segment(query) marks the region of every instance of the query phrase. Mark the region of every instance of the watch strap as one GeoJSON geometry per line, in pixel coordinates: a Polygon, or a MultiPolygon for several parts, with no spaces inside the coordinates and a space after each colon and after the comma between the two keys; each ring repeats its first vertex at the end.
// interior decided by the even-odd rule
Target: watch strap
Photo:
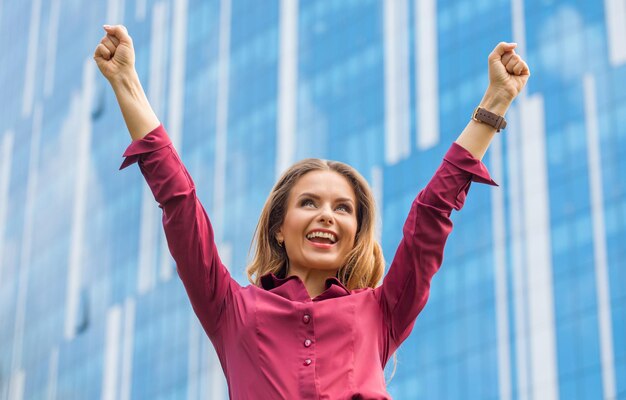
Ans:
{"type": "Polygon", "coordinates": [[[491,126],[495,128],[497,132],[506,127],[507,123],[505,119],[501,116],[497,114],[491,112],[481,107],[477,107],[474,111],[472,118],[477,121],[484,123],[491,126]]]}

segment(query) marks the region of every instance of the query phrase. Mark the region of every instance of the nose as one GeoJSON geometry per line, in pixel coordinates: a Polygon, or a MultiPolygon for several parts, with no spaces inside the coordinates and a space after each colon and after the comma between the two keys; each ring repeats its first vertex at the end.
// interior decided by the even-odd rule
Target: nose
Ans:
{"type": "Polygon", "coordinates": [[[334,219],[332,213],[328,205],[320,208],[320,213],[318,217],[318,220],[326,224],[332,224],[334,223],[334,219]]]}

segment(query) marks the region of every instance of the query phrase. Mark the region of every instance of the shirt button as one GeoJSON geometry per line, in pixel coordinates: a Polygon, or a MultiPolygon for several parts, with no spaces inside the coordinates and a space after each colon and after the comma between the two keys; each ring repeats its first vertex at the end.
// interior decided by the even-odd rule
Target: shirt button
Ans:
{"type": "Polygon", "coordinates": [[[304,364],[305,366],[309,366],[312,362],[312,360],[310,359],[306,359],[305,361],[304,359],[304,364]]]}
{"type": "Polygon", "coordinates": [[[307,324],[310,322],[310,315],[306,314],[303,317],[303,321],[306,325],[307,324]]]}
{"type": "Polygon", "coordinates": [[[304,342],[304,346],[307,347],[309,347],[311,345],[312,341],[310,339],[306,339],[304,342]]]}

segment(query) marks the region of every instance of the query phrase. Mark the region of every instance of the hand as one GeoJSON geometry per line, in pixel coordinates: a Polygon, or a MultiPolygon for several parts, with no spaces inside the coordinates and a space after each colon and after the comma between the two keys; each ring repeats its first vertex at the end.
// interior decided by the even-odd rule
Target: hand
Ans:
{"type": "Polygon", "coordinates": [[[512,102],[515,97],[519,94],[526,84],[530,75],[530,71],[528,66],[524,60],[515,52],[516,43],[512,43],[500,42],[495,48],[489,56],[488,60],[489,66],[489,87],[488,91],[492,92],[496,97],[500,97],[504,101],[512,102]]]}
{"type": "Polygon", "coordinates": [[[114,26],[104,25],[104,29],[106,33],[96,48],[93,57],[97,64],[102,74],[112,83],[116,80],[122,79],[135,73],[134,67],[135,61],[135,55],[132,40],[128,33],[127,29],[122,25],[118,25],[114,26]]]}

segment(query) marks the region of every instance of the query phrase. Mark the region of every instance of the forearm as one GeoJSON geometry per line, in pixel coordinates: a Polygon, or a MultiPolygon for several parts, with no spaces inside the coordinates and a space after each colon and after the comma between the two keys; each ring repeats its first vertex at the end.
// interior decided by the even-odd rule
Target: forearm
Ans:
{"type": "Polygon", "coordinates": [[[124,119],[132,139],[138,141],[161,124],[154,112],[146,96],[136,72],[133,71],[133,75],[121,77],[119,79],[111,81],[111,85],[114,91],[124,119]]]}
{"type": "MultiPolygon", "coordinates": [[[[496,129],[484,123],[479,123],[472,118],[455,142],[460,145],[470,152],[475,159],[482,160],[492,140],[496,134],[496,129]]],[[[511,104],[512,100],[505,95],[498,93],[489,87],[479,105],[479,106],[499,115],[504,116],[511,104]]]]}

